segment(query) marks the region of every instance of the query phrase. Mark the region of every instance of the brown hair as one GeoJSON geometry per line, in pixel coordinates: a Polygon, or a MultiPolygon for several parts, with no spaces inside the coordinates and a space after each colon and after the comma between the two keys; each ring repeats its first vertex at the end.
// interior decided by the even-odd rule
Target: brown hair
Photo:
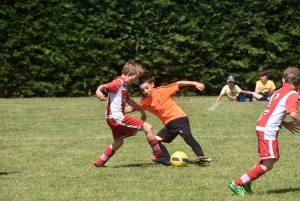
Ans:
{"type": "Polygon", "coordinates": [[[298,68],[294,67],[288,67],[284,70],[283,75],[283,79],[284,77],[285,81],[287,84],[298,85],[300,84],[300,70],[298,68]]]}
{"type": "Polygon", "coordinates": [[[122,74],[127,75],[129,73],[130,75],[134,75],[137,74],[137,67],[136,63],[132,60],[129,60],[129,61],[124,64],[126,65],[124,65],[122,70],[122,74]]]}
{"type": "Polygon", "coordinates": [[[144,75],[145,69],[141,64],[137,63],[136,62],[137,70],[137,76],[140,77],[144,75]]]}
{"type": "Polygon", "coordinates": [[[122,72],[123,75],[127,75],[129,73],[131,75],[137,75],[137,77],[139,77],[143,75],[145,71],[145,70],[141,64],[137,63],[133,60],[129,60],[128,63],[127,61],[123,67],[122,72]]]}
{"type": "Polygon", "coordinates": [[[260,71],[259,75],[260,77],[264,76],[268,76],[268,72],[265,68],[264,70],[260,71]]]}

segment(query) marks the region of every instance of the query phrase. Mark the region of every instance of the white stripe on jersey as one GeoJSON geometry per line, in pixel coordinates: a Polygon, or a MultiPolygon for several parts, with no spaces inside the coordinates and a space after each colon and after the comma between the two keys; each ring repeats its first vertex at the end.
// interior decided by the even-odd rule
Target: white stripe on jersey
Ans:
{"type": "Polygon", "coordinates": [[[110,92],[108,98],[108,107],[106,113],[106,119],[111,119],[111,118],[115,119],[116,122],[121,122],[124,118],[124,114],[123,114],[126,103],[126,99],[127,89],[124,83],[121,79],[117,79],[121,81],[121,85],[117,93],[110,92]],[[126,93],[123,92],[125,91],[126,93]]]}
{"type": "Polygon", "coordinates": [[[286,101],[289,96],[294,93],[298,93],[295,91],[290,91],[287,93],[284,91],[279,90],[274,93],[269,102],[269,104],[258,120],[257,123],[256,130],[265,132],[264,133],[264,138],[267,140],[273,140],[277,137],[277,133],[282,122],[286,115],[286,101]]]}

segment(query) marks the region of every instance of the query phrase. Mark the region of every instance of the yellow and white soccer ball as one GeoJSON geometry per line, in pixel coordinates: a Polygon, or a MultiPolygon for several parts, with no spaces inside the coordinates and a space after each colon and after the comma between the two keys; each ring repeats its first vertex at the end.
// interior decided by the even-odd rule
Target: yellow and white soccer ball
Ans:
{"type": "Polygon", "coordinates": [[[173,166],[182,167],[186,166],[188,162],[188,158],[187,154],[181,151],[178,151],[174,152],[171,156],[170,161],[173,166]]]}

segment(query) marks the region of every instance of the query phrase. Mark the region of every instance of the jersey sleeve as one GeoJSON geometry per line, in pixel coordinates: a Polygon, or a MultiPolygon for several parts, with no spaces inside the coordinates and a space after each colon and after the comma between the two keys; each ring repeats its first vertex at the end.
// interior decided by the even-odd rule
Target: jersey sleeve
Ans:
{"type": "Polygon", "coordinates": [[[116,79],[111,82],[106,84],[107,91],[110,92],[117,93],[119,89],[121,86],[121,81],[117,79],[116,79]]]}
{"type": "Polygon", "coordinates": [[[223,95],[226,95],[226,84],[222,89],[220,93],[223,95]]]}
{"type": "Polygon", "coordinates": [[[256,89],[261,89],[262,87],[261,81],[257,81],[256,84],[256,89]]]}
{"type": "Polygon", "coordinates": [[[292,112],[297,112],[298,114],[298,97],[297,93],[294,93],[292,94],[287,98],[286,103],[286,113],[289,114],[292,112]]]}
{"type": "Polygon", "coordinates": [[[269,87],[273,90],[277,89],[276,88],[276,87],[273,81],[271,81],[270,84],[271,86],[269,87]]]}
{"type": "Polygon", "coordinates": [[[179,91],[179,88],[177,83],[174,83],[164,86],[158,88],[158,89],[161,93],[162,94],[163,94],[170,97],[171,96],[175,93],[179,91]]]}

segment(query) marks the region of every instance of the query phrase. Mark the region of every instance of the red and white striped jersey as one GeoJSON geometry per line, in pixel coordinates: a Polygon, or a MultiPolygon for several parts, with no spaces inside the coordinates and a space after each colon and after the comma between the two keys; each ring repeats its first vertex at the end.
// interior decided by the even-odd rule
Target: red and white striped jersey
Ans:
{"type": "Polygon", "coordinates": [[[298,96],[297,92],[293,90],[293,89],[290,85],[284,84],[283,84],[282,88],[281,88],[274,93],[271,98],[266,109],[264,111],[260,117],[257,122],[256,129],[258,131],[263,131],[264,133],[264,139],[270,140],[274,140],[277,136],[278,131],[280,128],[280,126],[286,115],[292,112],[298,112],[298,96]]]}
{"type": "Polygon", "coordinates": [[[106,89],[108,93],[107,107],[106,110],[106,119],[110,119],[112,118],[116,120],[116,122],[121,121],[124,119],[126,102],[130,99],[130,97],[128,93],[125,81],[123,77],[122,76],[117,79],[116,79],[111,82],[106,84],[106,89]]]}

